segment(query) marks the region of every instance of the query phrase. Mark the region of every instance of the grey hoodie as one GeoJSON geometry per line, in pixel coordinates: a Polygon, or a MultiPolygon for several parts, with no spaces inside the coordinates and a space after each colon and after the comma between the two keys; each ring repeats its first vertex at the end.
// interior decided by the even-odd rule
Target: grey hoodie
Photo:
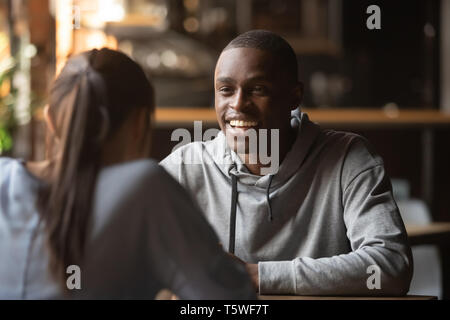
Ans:
{"type": "Polygon", "coordinates": [[[235,153],[227,146],[224,134],[220,132],[214,140],[206,142],[193,142],[178,149],[161,162],[162,166],[191,193],[216,231],[222,244],[248,263],[258,263],[260,294],[335,295],[404,295],[408,291],[413,269],[412,257],[404,225],[393,197],[390,181],[385,172],[382,160],[364,138],[355,134],[322,129],[316,124],[310,121],[305,113],[295,110],[292,114],[291,125],[298,128],[296,141],[274,175],[259,176],[251,174],[235,153]],[[233,213],[236,209],[235,223],[233,213]]]}

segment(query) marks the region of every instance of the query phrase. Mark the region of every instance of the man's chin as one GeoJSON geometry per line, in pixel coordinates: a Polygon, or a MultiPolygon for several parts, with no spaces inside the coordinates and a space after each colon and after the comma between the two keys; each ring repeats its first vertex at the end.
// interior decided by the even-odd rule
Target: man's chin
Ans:
{"type": "Polygon", "coordinates": [[[246,156],[250,154],[250,146],[248,142],[244,143],[236,143],[232,141],[234,140],[228,140],[227,138],[227,144],[230,149],[240,156],[246,156]]]}
{"type": "Polygon", "coordinates": [[[233,127],[228,124],[224,133],[225,134],[227,143],[230,149],[240,155],[244,155],[252,152],[256,153],[258,149],[258,130],[253,127],[243,128],[237,127],[233,127]]]}

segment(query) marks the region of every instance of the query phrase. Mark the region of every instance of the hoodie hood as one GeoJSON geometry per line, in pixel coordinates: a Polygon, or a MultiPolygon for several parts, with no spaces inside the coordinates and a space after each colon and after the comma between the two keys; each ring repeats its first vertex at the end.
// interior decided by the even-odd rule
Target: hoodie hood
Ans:
{"type": "Polygon", "coordinates": [[[275,188],[281,185],[298,171],[307,155],[310,149],[320,132],[320,127],[316,124],[310,121],[306,113],[301,112],[299,107],[291,112],[291,127],[297,129],[296,140],[275,173],[262,176],[251,174],[243,162],[235,152],[228,147],[224,133],[220,131],[217,137],[217,143],[207,145],[207,150],[213,158],[215,163],[223,173],[231,178],[232,175],[236,176],[239,182],[243,184],[262,188],[266,188],[270,185],[275,188]]]}

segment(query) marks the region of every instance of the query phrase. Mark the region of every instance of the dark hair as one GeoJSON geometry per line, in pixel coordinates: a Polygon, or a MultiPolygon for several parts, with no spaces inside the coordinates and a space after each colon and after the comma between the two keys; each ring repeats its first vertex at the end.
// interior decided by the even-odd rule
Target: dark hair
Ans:
{"type": "Polygon", "coordinates": [[[278,61],[280,65],[286,72],[290,80],[294,82],[298,82],[298,66],[296,54],[287,41],[280,36],[270,31],[264,30],[251,30],[239,35],[235,38],[225,47],[223,51],[235,48],[254,48],[272,53],[278,61]]]}
{"type": "Polygon", "coordinates": [[[104,48],[100,50],[90,50],[70,58],[51,88],[49,100],[49,114],[55,122],[55,133],[59,140],[58,147],[58,155],[51,170],[51,183],[41,190],[39,198],[39,210],[47,232],[47,242],[50,249],[50,269],[59,280],[63,281],[67,266],[80,263],[83,256],[85,243],[97,176],[101,163],[102,145],[125,121],[135,108],[146,108],[148,117],[148,126],[154,106],[153,88],[139,65],[124,54],[110,49],[104,48]]]}

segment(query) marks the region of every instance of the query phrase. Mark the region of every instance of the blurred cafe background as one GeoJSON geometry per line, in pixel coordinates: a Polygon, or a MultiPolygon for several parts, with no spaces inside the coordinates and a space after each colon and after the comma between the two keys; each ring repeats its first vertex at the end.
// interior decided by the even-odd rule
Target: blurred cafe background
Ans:
{"type": "Polygon", "coordinates": [[[238,34],[251,29],[267,29],[278,33],[290,42],[298,57],[300,77],[305,85],[305,95],[302,107],[312,119],[325,127],[359,133],[368,138],[383,157],[414,250],[415,272],[410,294],[425,294],[450,299],[450,0],[367,1],[357,0],[0,0],[0,155],[39,160],[45,157],[45,129],[42,112],[49,86],[69,56],[87,49],[106,47],[118,49],[128,54],[142,66],[155,85],[157,109],[152,155],[159,160],[165,157],[179,141],[171,141],[171,134],[175,128],[193,129],[193,120],[202,121],[203,130],[217,126],[214,110],[213,74],[216,61],[223,47],[238,34]],[[366,25],[368,5],[378,5],[381,11],[381,29],[369,30],[366,25]]]}

